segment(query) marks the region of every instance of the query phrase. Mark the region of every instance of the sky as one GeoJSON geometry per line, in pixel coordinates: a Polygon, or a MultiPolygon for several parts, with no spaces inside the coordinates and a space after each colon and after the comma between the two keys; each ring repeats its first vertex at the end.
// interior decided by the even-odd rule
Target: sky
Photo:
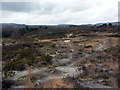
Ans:
{"type": "Polygon", "coordinates": [[[91,24],[107,22],[114,22],[118,21],[118,1],[120,0],[29,0],[29,2],[26,0],[27,1],[20,0],[14,1],[16,0],[2,0],[2,23],[16,23],[20,24],[39,25],[47,25],[66,24],[74,24],[78,25],[83,24],[91,24]]]}

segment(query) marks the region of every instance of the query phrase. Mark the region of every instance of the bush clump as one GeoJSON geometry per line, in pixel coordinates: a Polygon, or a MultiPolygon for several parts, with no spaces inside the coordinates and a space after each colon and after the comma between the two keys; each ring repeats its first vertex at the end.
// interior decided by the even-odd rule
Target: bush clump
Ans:
{"type": "Polygon", "coordinates": [[[5,89],[5,90],[9,88],[12,88],[10,87],[16,83],[12,80],[7,80],[3,79],[2,82],[2,86],[3,90],[5,89]]]}
{"type": "Polygon", "coordinates": [[[43,55],[39,58],[35,57],[32,57],[32,59],[26,59],[22,60],[16,59],[6,62],[6,64],[3,68],[4,71],[17,70],[21,71],[25,69],[25,64],[27,64],[31,66],[32,64],[33,66],[38,63],[42,65],[42,64],[45,65],[51,65],[52,63],[52,57],[48,55],[43,55]]]}
{"type": "Polygon", "coordinates": [[[88,45],[86,46],[84,47],[86,48],[92,48],[92,45],[88,45]]]}
{"type": "Polygon", "coordinates": [[[45,62],[47,64],[52,64],[52,56],[46,55],[42,55],[41,58],[41,60],[45,62]]]}
{"type": "Polygon", "coordinates": [[[55,48],[55,44],[53,44],[52,43],[51,48],[55,48]]]}

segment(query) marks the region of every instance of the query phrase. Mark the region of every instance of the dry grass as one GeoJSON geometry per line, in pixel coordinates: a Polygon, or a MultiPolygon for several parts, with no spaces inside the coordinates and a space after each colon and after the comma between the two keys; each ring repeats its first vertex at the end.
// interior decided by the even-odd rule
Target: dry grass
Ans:
{"type": "Polygon", "coordinates": [[[80,60],[80,58],[77,62],[76,64],[75,62],[75,66],[79,66],[82,65],[83,60],[80,60]]]}
{"type": "Polygon", "coordinates": [[[34,76],[34,73],[33,73],[31,68],[26,64],[26,67],[28,71],[28,75],[26,79],[25,80],[25,88],[34,88],[34,85],[31,80],[34,76]]]}
{"type": "Polygon", "coordinates": [[[118,62],[116,62],[110,61],[112,62],[103,63],[106,65],[111,69],[116,70],[117,70],[119,66],[118,62]]]}
{"type": "Polygon", "coordinates": [[[61,79],[54,79],[54,80],[50,82],[43,85],[43,88],[74,88],[74,84],[72,83],[67,83],[65,82],[61,79]]]}
{"type": "Polygon", "coordinates": [[[55,39],[45,39],[43,40],[37,40],[40,42],[53,42],[51,41],[55,39]]]}
{"type": "Polygon", "coordinates": [[[55,73],[56,71],[56,67],[51,67],[53,68],[49,68],[47,71],[51,73],[55,73]]]}
{"type": "Polygon", "coordinates": [[[109,80],[110,81],[112,86],[115,87],[113,86],[117,87],[118,86],[118,82],[117,78],[113,77],[110,77],[109,80]]]}

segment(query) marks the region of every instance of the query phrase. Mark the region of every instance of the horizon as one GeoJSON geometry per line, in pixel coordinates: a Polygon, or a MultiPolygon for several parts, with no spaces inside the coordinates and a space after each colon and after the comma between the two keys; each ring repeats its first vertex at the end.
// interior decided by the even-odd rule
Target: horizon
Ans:
{"type": "MultiPolygon", "coordinates": [[[[39,25],[46,25],[50,26],[61,25],[91,25],[102,24],[115,23],[119,23],[120,21],[116,21],[114,22],[102,22],[91,24],[92,23],[84,24],[63,24],[65,23],[61,24],[33,24],[30,26],[34,25],[32,26],[39,25]]],[[[15,22],[11,23],[13,22],[9,23],[1,23],[0,21],[0,24],[16,24],[25,25],[29,25],[31,24],[19,23],[13,23],[15,22]]]]}

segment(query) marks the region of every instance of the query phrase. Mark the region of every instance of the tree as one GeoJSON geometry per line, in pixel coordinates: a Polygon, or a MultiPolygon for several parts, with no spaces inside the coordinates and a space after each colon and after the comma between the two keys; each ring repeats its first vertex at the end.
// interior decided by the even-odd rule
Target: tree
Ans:
{"type": "Polygon", "coordinates": [[[47,29],[48,27],[46,25],[44,29],[47,29]]]}
{"type": "Polygon", "coordinates": [[[101,25],[101,27],[107,27],[107,26],[106,22],[105,24],[101,25]]]}
{"type": "Polygon", "coordinates": [[[112,24],[110,23],[107,25],[112,26],[112,24]]]}
{"type": "Polygon", "coordinates": [[[27,30],[29,30],[29,27],[27,26],[24,28],[27,30]]]}

